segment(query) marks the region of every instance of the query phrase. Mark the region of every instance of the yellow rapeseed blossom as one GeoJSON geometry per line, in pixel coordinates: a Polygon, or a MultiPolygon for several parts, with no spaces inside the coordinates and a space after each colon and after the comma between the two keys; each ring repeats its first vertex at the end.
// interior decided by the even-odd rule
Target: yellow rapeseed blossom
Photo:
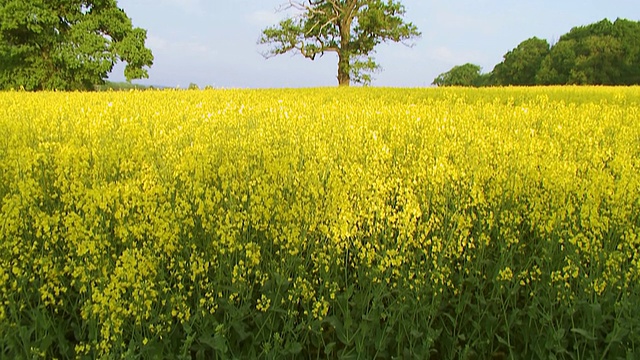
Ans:
{"type": "MultiPolygon", "coordinates": [[[[56,316],[76,316],[84,338],[74,347],[78,356],[101,358],[119,357],[134,338],[146,345],[199,323],[214,324],[226,316],[225,307],[249,308],[268,316],[304,317],[318,324],[340,315],[341,305],[353,302],[355,291],[383,289],[391,294],[385,303],[401,302],[412,296],[417,303],[464,292],[465,280],[496,282],[534,295],[534,286],[552,289],[563,306],[582,296],[603,296],[610,292],[631,293],[640,279],[640,190],[640,88],[570,88],[543,87],[532,89],[361,89],[234,90],[79,93],[0,93],[0,335],[12,329],[31,311],[56,316]]],[[[32,356],[47,356],[33,348],[32,356]]],[[[229,324],[220,324],[220,337],[229,324]]]]}

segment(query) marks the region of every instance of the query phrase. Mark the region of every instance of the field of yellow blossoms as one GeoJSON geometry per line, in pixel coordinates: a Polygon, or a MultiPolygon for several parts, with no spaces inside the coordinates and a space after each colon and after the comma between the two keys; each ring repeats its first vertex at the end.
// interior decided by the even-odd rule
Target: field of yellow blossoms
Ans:
{"type": "Polygon", "coordinates": [[[522,89],[337,89],[162,91],[86,93],[0,93],[0,358],[150,359],[332,358],[337,359],[638,359],[640,350],[640,88],[571,87],[522,89]]]}

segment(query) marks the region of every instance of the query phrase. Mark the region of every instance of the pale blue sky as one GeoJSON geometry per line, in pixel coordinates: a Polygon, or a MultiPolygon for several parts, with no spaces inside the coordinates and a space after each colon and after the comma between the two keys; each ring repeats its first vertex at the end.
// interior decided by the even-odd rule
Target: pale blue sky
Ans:
{"type": "MultiPolygon", "coordinates": [[[[275,23],[286,14],[275,11],[285,0],[118,0],[119,5],[132,18],[134,25],[148,30],[147,46],[153,51],[155,58],[149,79],[133,81],[140,84],[187,87],[191,83],[229,88],[270,88],[336,86],[337,59],[332,53],[314,61],[287,54],[265,60],[260,53],[267,49],[256,44],[262,29],[275,23]]],[[[636,21],[640,20],[640,0],[403,0],[407,12],[406,19],[416,24],[422,34],[412,48],[393,43],[379,46],[375,57],[384,70],[376,75],[372,85],[402,87],[428,86],[438,74],[447,71],[453,66],[470,62],[480,65],[486,73],[502,60],[502,56],[525,39],[535,36],[546,39],[552,43],[574,26],[587,24],[608,18],[612,21],[619,17],[636,21]]],[[[118,65],[111,76],[111,80],[124,80],[122,65],[118,65]]]]}

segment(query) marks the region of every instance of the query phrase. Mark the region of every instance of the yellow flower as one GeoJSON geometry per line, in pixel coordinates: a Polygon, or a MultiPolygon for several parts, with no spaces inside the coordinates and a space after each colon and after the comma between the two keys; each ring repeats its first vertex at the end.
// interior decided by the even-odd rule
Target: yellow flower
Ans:
{"type": "Polygon", "coordinates": [[[505,267],[504,269],[500,270],[497,279],[499,281],[511,281],[513,277],[513,272],[510,267],[505,267]]]}

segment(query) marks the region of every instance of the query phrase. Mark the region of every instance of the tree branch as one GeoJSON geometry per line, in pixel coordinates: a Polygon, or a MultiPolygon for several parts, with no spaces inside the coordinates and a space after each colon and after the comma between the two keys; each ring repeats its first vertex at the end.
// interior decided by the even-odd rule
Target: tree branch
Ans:
{"type": "Polygon", "coordinates": [[[278,25],[265,29],[259,43],[274,46],[265,57],[270,57],[292,51],[300,54],[309,59],[314,59],[318,56],[323,56],[325,52],[334,52],[338,54],[338,78],[340,84],[349,84],[350,77],[357,82],[367,83],[371,79],[369,73],[378,71],[379,67],[369,55],[378,44],[388,41],[401,42],[409,45],[408,40],[420,35],[414,24],[403,22],[404,8],[399,1],[393,0],[287,0],[281,9],[291,9],[296,12],[278,25]]]}

